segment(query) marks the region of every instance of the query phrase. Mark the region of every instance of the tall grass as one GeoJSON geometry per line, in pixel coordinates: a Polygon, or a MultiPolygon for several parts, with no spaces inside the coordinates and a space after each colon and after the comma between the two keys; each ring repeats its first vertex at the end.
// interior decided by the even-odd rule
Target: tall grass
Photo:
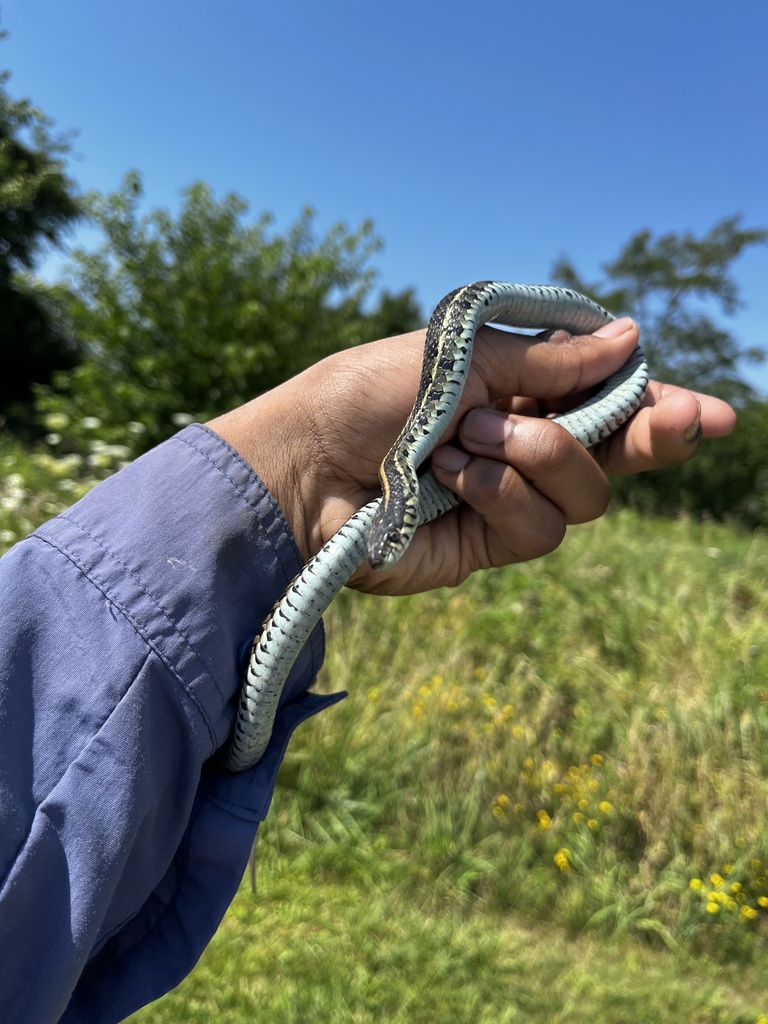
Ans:
{"type": "Polygon", "coordinates": [[[350,699],[299,735],[281,776],[281,795],[262,839],[262,849],[277,857],[311,858],[314,869],[339,879],[362,873],[392,886],[427,908],[440,904],[517,912],[531,921],[554,920],[572,931],[635,932],[668,945],[744,959],[762,947],[768,926],[768,853],[767,805],[768,649],[766,645],[768,552],[767,541],[709,524],[648,522],[628,510],[573,532],[561,550],[539,562],[479,575],[459,590],[390,601],[344,593],[328,617],[328,655],[321,686],[350,688],[350,699]]]}
{"type": "Polygon", "coordinates": [[[260,838],[257,892],[244,887],[197,970],[177,991],[135,1016],[143,1024],[195,1021],[488,1022],[558,1022],[768,1024],[768,859],[764,739],[768,722],[768,650],[765,642],[767,539],[716,525],[645,520],[626,510],[572,532],[558,552],[536,563],[477,576],[460,589],[392,601],[344,592],[327,616],[328,650],[321,687],[349,687],[350,698],[300,729],[281,771],[276,799],[260,838]]]}

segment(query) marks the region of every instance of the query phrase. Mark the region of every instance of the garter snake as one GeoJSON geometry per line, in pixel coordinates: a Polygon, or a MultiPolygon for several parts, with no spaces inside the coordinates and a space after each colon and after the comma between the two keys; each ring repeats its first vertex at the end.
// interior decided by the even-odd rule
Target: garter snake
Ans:
{"type": "MultiPolygon", "coordinates": [[[[356,512],[295,577],[255,637],[241,689],[235,729],[224,755],[226,768],[240,772],[256,765],[267,747],[282,690],[298,653],[330,603],[367,556],[373,568],[393,565],[405,552],[417,528],[458,506],[460,499],[437,482],[429,470],[419,475],[419,468],[438,443],[458,407],[471,360],[474,337],[479,327],[490,322],[517,328],[564,329],[573,334],[589,334],[615,318],[605,309],[571,289],[481,281],[450,292],[436,307],[428,324],[419,389],[412,411],[381,467],[382,496],[356,512]]],[[[620,371],[612,375],[586,403],[554,418],[585,447],[590,447],[620,428],[640,406],[647,385],[648,370],[641,350],[637,347],[620,371]]]]}

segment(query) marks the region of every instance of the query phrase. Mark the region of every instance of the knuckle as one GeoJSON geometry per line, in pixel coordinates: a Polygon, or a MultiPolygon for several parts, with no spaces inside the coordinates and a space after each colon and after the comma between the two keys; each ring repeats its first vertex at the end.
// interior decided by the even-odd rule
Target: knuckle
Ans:
{"type": "Polygon", "coordinates": [[[474,458],[465,474],[464,496],[481,515],[491,517],[496,521],[502,520],[512,522],[523,517],[530,505],[529,485],[513,467],[494,460],[474,458]]]}
{"type": "Polygon", "coordinates": [[[556,473],[562,471],[573,456],[573,447],[576,443],[569,433],[556,424],[539,420],[537,424],[537,435],[534,442],[534,457],[537,468],[546,473],[556,473]]]}
{"type": "Polygon", "coordinates": [[[602,516],[607,510],[610,503],[611,491],[609,482],[604,478],[595,482],[594,487],[590,487],[589,491],[580,505],[569,511],[566,521],[570,525],[589,522],[602,516]]]}
{"type": "Polygon", "coordinates": [[[573,336],[567,330],[560,328],[552,328],[536,333],[536,339],[556,345],[560,345],[567,344],[571,341],[573,336]]]}
{"type": "Polygon", "coordinates": [[[510,515],[519,512],[525,505],[527,500],[526,485],[516,469],[501,463],[488,461],[480,473],[478,482],[481,490],[487,501],[500,503],[510,515]]]}
{"type": "Polygon", "coordinates": [[[530,553],[527,557],[532,558],[541,557],[554,551],[563,541],[566,531],[566,523],[563,515],[554,514],[537,519],[537,529],[531,536],[529,543],[530,553]]]}

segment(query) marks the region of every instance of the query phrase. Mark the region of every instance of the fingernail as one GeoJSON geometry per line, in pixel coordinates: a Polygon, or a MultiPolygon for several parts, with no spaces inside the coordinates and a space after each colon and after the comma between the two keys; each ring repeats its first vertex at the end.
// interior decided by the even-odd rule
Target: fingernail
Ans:
{"type": "Polygon", "coordinates": [[[474,409],[466,416],[462,429],[462,433],[465,440],[480,444],[491,445],[502,443],[512,433],[512,424],[507,415],[493,410],[483,409],[474,409]]]}
{"type": "Polygon", "coordinates": [[[685,440],[690,443],[693,443],[698,440],[702,433],[701,422],[701,407],[699,403],[697,403],[697,414],[691,425],[683,433],[685,440]]]}
{"type": "Polygon", "coordinates": [[[599,329],[593,332],[594,336],[602,338],[614,338],[618,337],[627,331],[633,326],[634,322],[630,317],[624,317],[611,321],[599,329]]]}
{"type": "Polygon", "coordinates": [[[471,457],[468,453],[451,445],[442,445],[436,449],[432,456],[431,464],[433,468],[449,473],[457,473],[466,466],[471,457]]]}

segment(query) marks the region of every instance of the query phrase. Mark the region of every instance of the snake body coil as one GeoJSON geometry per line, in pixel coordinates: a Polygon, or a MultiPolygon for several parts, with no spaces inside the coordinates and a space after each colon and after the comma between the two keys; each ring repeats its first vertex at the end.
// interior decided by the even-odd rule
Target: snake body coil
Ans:
{"type": "MultiPolygon", "coordinates": [[[[437,305],[428,325],[418,396],[403,429],[381,466],[382,498],[372,501],[351,517],[296,576],[255,637],[240,697],[236,725],[225,755],[225,766],[236,772],[255,766],[267,747],[283,687],[296,657],[325,610],[367,556],[373,568],[394,564],[405,552],[417,528],[458,506],[459,498],[438,483],[429,470],[419,476],[417,470],[438,443],[458,407],[468,373],[476,330],[489,321],[516,328],[564,329],[573,334],[590,334],[614,318],[605,309],[571,289],[481,281],[453,291],[437,305]]],[[[649,379],[643,354],[638,347],[620,371],[610,377],[587,403],[554,418],[587,448],[615,432],[640,406],[649,379]]]]}

